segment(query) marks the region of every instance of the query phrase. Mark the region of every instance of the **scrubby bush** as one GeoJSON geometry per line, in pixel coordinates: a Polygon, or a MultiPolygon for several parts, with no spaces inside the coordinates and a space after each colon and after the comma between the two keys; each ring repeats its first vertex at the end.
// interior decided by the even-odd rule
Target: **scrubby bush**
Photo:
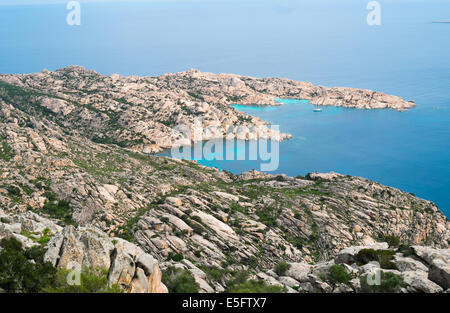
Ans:
{"type": "Polygon", "coordinates": [[[72,275],[71,271],[64,269],[60,269],[57,274],[54,283],[49,287],[45,288],[41,291],[48,293],[121,293],[122,291],[119,285],[115,285],[109,286],[107,276],[107,272],[103,270],[96,270],[85,268],[80,274],[80,285],[69,285],[67,281],[67,276],[72,275]]]}
{"type": "Polygon", "coordinates": [[[255,212],[258,217],[259,217],[259,221],[267,226],[272,227],[277,226],[276,222],[281,213],[281,210],[277,208],[271,206],[267,206],[259,209],[255,212]]]}
{"type": "Polygon", "coordinates": [[[56,193],[48,191],[43,194],[49,201],[46,202],[43,207],[43,211],[51,216],[60,220],[67,224],[75,225],[76,224],[72,217],[72,211],[67,201],[61,200],[58,199],[56,193]]]}
{"type": "Polygon", "coordinates": [[[365,249],[361,249],[355,257],[357,264],[361,266],[373,261],[378,262],[383,269],[398,269],[396,265],[391,261],[394,259],[395,251],[389,250],[381,250],[365,249]]]}
{"type": "MultiPolygon", "coordinates": [[[[57,270],[50,262],[44,262],[44,257],[45,251],[43,247],[37,246],[23,250],[22,244],[14,238],[0,240],[0,246],[2,249],[0,252],[0,288],[11,293],[34,293],[43,292],[47,293],[51,292],[70,293],[121,292],[120,286],[115,285],[111,287],[108,286],[107,273],[103,271],[84,270],[80,276],[81,285],[77,286],[70,286],[67,282],[67,277],[71,271],[65,270],[57,270]]],[[[44,234],[48,235],[49,231],[44,230],[44,234]]]]}
{"type": "Polygon", "coordinates": [[[7,189],[8,195],[13,196],[20,196],[21,194],[21,190],[16,186],[8,186],[7,189]]]}
{"type": "Polygon", "coordinates": [[[284,291],[284,289],[282,286],[268,285],[262,280],[247,280],[249,281],[229,287],[227,290],[228,293],[280,293],[284,291]]]}
{"type": "Polygon", "coordinates": [[[336,265],[332,265],[329,269],[328,275],[327,277],[329,282],[334,283],[332,284],[341,283],[348,284],[348,282],[352,279],[351,275],[347,272],[344,265],[340,264],[336,265]]]}
{"type": "Polygon", "coordinates": [[[5,238],[0,241],[1,252],[0,250],[0,287],[7,292],[16,293],[35,293],[40,292],[42,288],[49,287],[54,282],[56,275],[56,270],[51,263],[44,262],[44,258],[45,250],[41,247],[34,247],[23,250],[22,245],[19,241],[14,238],[7,239],[5,238]]]}
{"type": "Polygon", "coordinates": [[[222,282],[228,277],[231,272],[231,271],[225,268],[225,269],[220,268],[212,266],[200,266],[200,269],[206,273],[208,279],[212,281],[215,281],[222,282]]]}
{"type": "Polygon", "coordinates": [[[260,280],[249,280],[249,276],[250,276],[249,272],[245,271],[236,271],[231,273],[232,277],[227,283],[226,293],[279,293],[284,291],[284,288],[280,286],[271,286],[267,285],[264,281],[260,280]]]}
{"type": "Polygon", "coordinates": [[[175,254],[173,252],[169,252],[168,257],[169,260],[172,260],[176,262],[180,262],[184,258],[182,254],[179,253],[175,254]]]}
{"type": "Polygon", "coordinates": [[[399,292],[400,288],[404,287],[405,285],[402,277],[393,273],[389,272],[380,272],[380,284],[369,285],[367,282],[367,275],[360,278],[361,284],[361,291],[367,293],[392,293],[399,292]]]}
{"type": "Polygon", "coordinates": [[[4,136],[0,136],[0,159],[5,161],[9,161],[12,159],[13,155],[13,154],[12,150],[4,136]]]}
{"type": "Polygon", "coordinates": [[[410,256],[414,254],[414,251],[412,247],[407,245],[400,245],[397,250],[398,253],[401,253],[406,257],[410,256]]]}
{"type": "Polygon", "coordinates": [[[399,247],[401,242],[399,237],[398,237],[394,235],[385,235],[387,236],[381,235],[379,239],[381,241],[388,243],[389,247],[399,247]]]}
{"type": "Polygon", "coordinates": [[[169,293],[199,293],[199,287],[190,271],[186,270],[178,269],[173,267],[169,267],[162,275],[162,281],[168,289],[169,293]]]}
{"type": "Polygon", "coordinates": [[[192,223],[191,227],[195,233],[200,234],[200,235],[204,233],[206,230],[201,225],[192,223]]]}
{"type": "Polygon", "coordinates": [[[288,263],[284,261],[282,261],[276,265],[274,269],[275,273],[279,276],[285,276],[286,272],[290,269],[291,265],[288,263]]]}

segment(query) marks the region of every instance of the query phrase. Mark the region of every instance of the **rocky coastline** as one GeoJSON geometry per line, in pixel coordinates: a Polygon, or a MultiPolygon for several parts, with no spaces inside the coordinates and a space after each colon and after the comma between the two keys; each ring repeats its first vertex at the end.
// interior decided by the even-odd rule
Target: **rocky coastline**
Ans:
{"type": "Polygon", "coordinates": [[[12,97],[15,92],[29,95],[37,106],[55,116],[61,126],[84,135],[97,142],[114,142],[135,151],[147,153],[155,153],[181,145],[190,145],[195,141],[221,138],[246,140],[257,139],[267,139],[282,141],[291,138],[291,134],[286,134],[270,127],[267,122],[237,111],[232,106],[233,104],[262,106],[279,105],[277,98],[309,99],[313,104],[324,106],[338,106],[362,109],[390,109],[402,111],[415,107],[414,101],[405,101],[399,97],[387,95],[383,93],[350,88],[330,88],[315,86],[310,83],[276,78],[266,78],[260,79],[230,74],[219,74],[205,73],[195,70],[153,77],[122,76],[117,74],[106,76],[79,66],[71,66],[52,72],[44,70],[40,73],[16,75],[0,75],[0,80],[5,90],[9,90],[12,97]],[[189,133],[185,134],[175,127],[182,125],[189,129],[189,133]],[[194,137],[200,132],[202,136],[194,137]]]}
{"type": "MultiPolygon", "coordinates": [[[[252,80],[223,74],[217,75],[192,71],[152,78],[105,76],[77,67],[71,67],[58,71],[27,75],[0,75],[0,239],[14,237],[25,247],[41,246],[46,249],[46,260],[58,268],[74,261],[87,266],[101,267],[107,272],[108,282],[128,292],[175,292],[176,284],[169,279],[173,276],[191,277],[193,289],[202,292],[229,292],[253,285],[285,292],[365,292],[362,280],[369,271],[378,269],[397,284],[395,289],[369,290],[387,292],[443,292],[448,291],[450,223],[435,204],[409,193],[362,178],[335,173],[312,173],[306,176],[273,175],[252,171],[238,175],[202,166],[191,161],[155,156],[151,153],[173,146],[176,141],[169,132],[173,125],[183,122],[193,125],[197,116],[210,125],[267,125],[263,121],[241,114],[229,106],[238,99],[229,97],[241,94],[240,103],[264,103],[261,92],[238,93],[244,90],[271,88],[264,97],[298,97],[292,92],[301,83],[275,79],[252,80]]],[[[389,102],[392,109],[413,106],[407,102],[389,102]]],[[[334,105],[358,105],[354,98],[334,105]]],[[[371,103],[374,108],[383,105],[371,103]]]]}

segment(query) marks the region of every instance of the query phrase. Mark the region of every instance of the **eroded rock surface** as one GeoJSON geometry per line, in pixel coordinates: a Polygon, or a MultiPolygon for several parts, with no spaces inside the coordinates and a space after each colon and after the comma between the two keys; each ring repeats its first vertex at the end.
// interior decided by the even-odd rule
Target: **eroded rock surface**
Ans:
{"type": "Polygon", "coordinates": [[[63,228],[53,221],[30,212],[17,215],[9,215],[0,210],[0,239],[11,237],[18,239],[26,247],[38,245],[39,239],[45,236],[51,236],[50,241],[45,244],[47,251],[44,257],[45,262],[50,262],[53,266],[70,270],[76,269],[81,270],[88,268],[98,271],[106,271],[110,285],[116,284],[122,287],[125,292],[140,293],[167,293],[167,289],[161,281],[161,271],[157,260],[137,246],[120,238],[111,238],[105,233],[94,227],[78,227],[68,226],[63,228]]]}
{"type": "MultiPolygon", "coordinates": [[[[325,262],[320,262],[313,265],[305,263],[289,263],[290,268],[280,277],[272,270],[265,273],[259,273],[255,276],[262,278],[270,285],[281,285],[293,292],[309,293],[314,292],[329,292],[346,293],[369,292],[426,293],[441,293],[448,290],[448,267],[449,263],[448,256],[450,249],[437,249],[424,246],[414,246],[412,254],[405,255],[393,248],[388,248],[388,243],[381,243],[374,245],[348,247],[339,252],[335,259],[325,262]],[[375,262],[369,262],[365,264],[359,264],[355,261],[358,254],[361,250],[384,251],[391,251],[393,255],[393,268],[387,269],[375,262]],[[368,286],[367,274],[376,275],[376,273],[390,273],[397,277],[399,283],[392,289],[382,285],[384,280],[379,281],[380,290],[368,286]],[[335,281],[339,276],[342,280],[343,275],[333,276],[329,274],[335,266],[340,266],[347,275],[346,281],[335,281]],[[424,253],[430,257],[423,258],[424,253]],[[441,268],[436,271],[437,265],[441,268]],[[438,265],[433,262],[438,261],[438,265]]],[[[372,283],[377,286],[375,278],[372,283]]]]}

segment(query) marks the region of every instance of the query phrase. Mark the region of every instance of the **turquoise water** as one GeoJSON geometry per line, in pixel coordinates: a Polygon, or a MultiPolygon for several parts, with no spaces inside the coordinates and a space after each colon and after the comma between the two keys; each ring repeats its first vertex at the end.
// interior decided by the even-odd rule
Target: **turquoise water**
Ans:
{"type": "MultiPolygon", "coordinates": [[[[72,28],[66,24],[66,1],[53,5],[2,6],[5,0],[0,0],[0,73],[27,73],[41,71],[44,67],[53,70],[72,64],[81,65],[104,74],[154,75],[185,70],[192,67],[204,71],[234,73],[259,77],[274,76],[307,81],[324,86],[348,86],[382,91],[416,101],[418,107],[405,113],[379,109],[375,111],[329,108],[320,113],[313,113],[313,106],[304,101],[287,101],[282,107],[263,109],[236,107],[241,110],[281,126],[281,130],[293,134],[294,138],[280,144],[281,161],[278,172],[294,175],[315,171],[333,171],[362,176],[408,191],[435,202],[450,216],[450,57],[450,24],[432,24],[432,20],[450,20],[450,0],[382,0],[382,27],[369,27],[366,23],[367,1],[355,0],[196,0],[113,3],[82,3],[82,26],[72,28]]],[[[203,163],[238,172],[259,167],[258,161],[208,162],[203,163]]]]}
{"type": "MultiPolygon", "coordinates": [[[[286,105],[276,108],[276,112],[256,111],[248,108],[240,110],[280,125],[281,130],[292,134],[294,139],[280,143],[280,165],[278,172],[291,175],[302,174],[313,171],[333,171],[366,177],[411,192],[429,199],[443,199],[442,204],[447,203],[447,195],[450,177],[446,174],[450,173],[450,153],[448,149],[448,107],[439,109],[431,107],[421,107],[405,112],[399,112],[387,110],[364,110],[324,107],[322,113],[313,112],[314,106],[305,101],[283,101],[286,105]]],[[[249,163],[240,165],[252,167],[249,163]]],[[[442,205],[443,209],[450,207],[442,205]]]]}
{"type": "MultiPolygon", "coordinates": [[[[284,105],[276,107],[248,107],[235,105],[238,110],[263,119],[280,126],[280,130],[292,134],[294,138],[280,143],[280,167],[273,173],[285,173],[292,176],[301,175],[315,171],[325,172],[332,171],[369,178],[406,191],[436,202],[445,213],[449,213],[448,193],[450,184],[450,151],[448,147],[449,132],[448,127],[449,107],[419,107],[406,112],[400,112],[389,110],[365,110],[331,107],[322,107],[323,112],[313,112],[315,107],[306,100],[295,100],[279,99],[284,105]]],[[[208,160],[197,159],[200,164],[228,170],[235,173],[260,168],[261,160],[251,161],[247,159],[242,161],[208,160]]],[[[245,148],[248,152],[248,143],[245,148]]]]}

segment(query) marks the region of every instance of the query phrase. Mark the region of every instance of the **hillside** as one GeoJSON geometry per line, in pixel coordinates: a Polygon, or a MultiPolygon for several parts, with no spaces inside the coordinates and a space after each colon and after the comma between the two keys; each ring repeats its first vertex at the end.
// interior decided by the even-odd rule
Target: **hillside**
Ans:
{"type": "MultiPolygon", "coordinates": [[[[408,193],[361,178],[332,173],[293,177],[265,174],[253,171],[239,175],[204,167],[190,161],[182,161],[148,154],[171,146],[174,141],[168,129],[176,123],[192,124],[194,117],[201,116],[206,123],[222,126],[254,123],[265,129],[265,122],[236,111],[228,105],[242,99],[244,104],[253,103],[255,98],[297,96],[306,90],[291,91],[301,85],[285,80],[259,80],[228,75],[202,74],[196,71],[150,78],[112,76],[108,77],[77,67],[72,67],[57,71],[26,75],[0,75],[0,206],[6,214],[25,214],[28,210],[53,219],[63,227],[70,225],[95,228],[111,237],[119,237],[135,244],[157,260],[163,270],[173,266],[192,269],[204,292],[224,291],[224,283],[205,275],[213,270],[222,273],[245,270],[254,274],[267,272],[283,261],[294,263],[313,264],[335,258],[342,249],[352,246],[368,246],[395,237],[405,246],[426,246],[447,250],[450,242],[450,222],[434,204],[408,193]],[[234,91],[219,95],[214,85],[221,86],[228,78],[234,91]],[[245,89],[261,90],[260,83],[271,87],[264,96],[259,92],[246,95],[239,93],[245,89]]],[[[395,101],[385,107],[405,108],[411,104],[394,97],[395,101]]],[[[358,100],[351,100],[332,104],[355,106],[358,100]]],[[[267,130],[265,136],[280,136],[267,130]]],[[[326,101],[320,104],[332,105],[326,101]]],[[[314,96],[313,101],[321,102],[314,96]]]]}

